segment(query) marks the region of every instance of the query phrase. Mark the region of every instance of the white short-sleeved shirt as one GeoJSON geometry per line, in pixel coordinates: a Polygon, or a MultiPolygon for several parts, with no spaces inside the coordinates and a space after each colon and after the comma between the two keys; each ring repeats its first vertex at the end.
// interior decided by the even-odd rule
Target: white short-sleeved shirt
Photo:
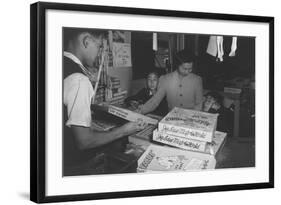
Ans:
{"type": "Polygon", "coordinates": [[[66,125],[70,127],[72,125],[87,127],[91,127],[91,101],[94,94],[94,93],[93,87],[88,77],[81,73],[73,73],[64,79],[64,93],[63,98],[64,104],[67,108],[68,119],[66,123],[66,125]]]}

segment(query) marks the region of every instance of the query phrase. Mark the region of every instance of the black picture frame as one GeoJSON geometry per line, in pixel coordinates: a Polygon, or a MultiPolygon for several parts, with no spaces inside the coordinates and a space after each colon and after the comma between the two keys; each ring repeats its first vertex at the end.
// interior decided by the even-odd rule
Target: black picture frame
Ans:
{"type": "Polygon", "coordinates": [[[30,10],[30,95],[30,150],[30,199],[35,202],[39,203],[68,201],[85,200],[91,200],[117,198],[146,196],[163,195],[221,191],[253,189],[270,188],[274,188],[274,17],[239,15],[179,11],[147,9],[103,6],[75,4],[55,3],[39,2],[31,5],[30,10]],[[147,15],[154,16],[202,19],[227,20],[232,21],[262,22],[269,25],[269,118],[269,182],[255,183],[233,185],[233,184],[217,186],[211,186],[187,188],[179,188],[118,192],[97,193],[53,196],[46,196],[46,165],[45,161],[46,157],[46,134],[45,121],[46,111],[46,82],[45,78],[46,70],[45,65],[46,61],[45,57],[46,21],[46,12],[48,9],[57,10],[90,12],[113,13],[129,14],[134,15],[147,15]]]}

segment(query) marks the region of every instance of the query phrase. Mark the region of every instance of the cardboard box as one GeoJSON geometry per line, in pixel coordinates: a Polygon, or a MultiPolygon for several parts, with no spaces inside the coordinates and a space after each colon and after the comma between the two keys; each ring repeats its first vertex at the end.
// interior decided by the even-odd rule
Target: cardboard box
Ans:
{"type": "Polygon", "coordinates": [[[219,151],[220,150],[222,149],[226,141],[227,133],[222,132],[218,131],[216,131],[214,137],[213,136],[213,141],[211,143],[207,143],[207,144],[206,148],[205,153],[216,156],[219,151]]]}
{"type": "Polygon", "coordinates": [[[201,141],[212,142],[213,135],[216,129],[217,121],[218,114],[214,114],[203,112],[198,111],[179,108],[176,107],[170,111],[159,123],[158,128],[159,131],[164,132],[168,134],[175,135],[179,137],[182,137],[201,141]]]}
{"type": "Polygon", "coordinates": [[[216,160],[215,160],[214,156],[201,153],[197,152],[188,151],[175,148],[168,147],[151,144],[138,160],[138,165],[137,172],[149,172],[172,171],[184,171],[199,170],[214,169],[216,164],[216,160]]]}
{"type": "Polygon", "coordinates": [[[120,96],[126,97],[127,93],[127,90],[125,90],[120,92],[114,93],[113,94],[113,98],[120,96]]]}
{"type": "Polygon", "coordinates": [[[151,118],[135,112],[122,108],[117,107],[112,105],[109,105],[108,108],[108,112],[114,115],[132,122],[138,122],[136,121],[141,120],[149,124],[157,125],[158,121],[158,120],[151,118]]]}
{"type": "Polygon", "coordinates": [[[223,146],[224,145],[227,134],[227,133],[216,131],[214,136],[212,142],[207,142],[195,140],[192,140],[187,138],[179,137],[162,132],[157,131],[159,130],[154,130],[153,135],[153,140],[157,142],[165,144],[171,146],[180,148],[185,150],[201,152],[212,155],[216,156],[218,152],[223,146]]]}

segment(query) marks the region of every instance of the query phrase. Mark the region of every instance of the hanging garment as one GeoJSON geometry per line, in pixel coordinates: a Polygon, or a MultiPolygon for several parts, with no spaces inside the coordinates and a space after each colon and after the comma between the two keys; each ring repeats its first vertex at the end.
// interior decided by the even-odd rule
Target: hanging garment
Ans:
{"type": "Polygon", "coordinates": [[[237,37],[232,37],[231,51],[230,51],[229,55],[230,57],[234,57],[236,55],[237,43],[237,37]]]}
{"type": "Polygon", "coordinates": [[[217,44],[217,37],[215,36],[210,36],[206,52],[211,55],[215,57],[217,57],[217,51],[218,53],[217,44]]]}
{"type": "Polygon", "coordinates": [[[217,51],[218,49],[217,57],[220,62],[224,61],[223,60],[224,51],[223,48],[223,36],[217,36],[217,49],[218,47],[217,51]]]}
{"type": "MultiPolygon", "coordinates": [[[[229,51],[229,56],[232,57],[236,56],[237,44],[237,37],[232,37],[231,42],[231,48],[224,48],[224,37],[222,36],[210,36],[206,52],[212,56],[216,57],[216,60],[221,62],[225,59],[223,57],[226,50],[227,54],[229,51]]],[[[230,47],[230,44],[227,43],[226,47],[230,47]]]]}
{"type": "Polygon", "coordinates": [[[223,48],[223,36],[210,36],[209,41],[206,52],[211,55],[217,58],[217,60],[222,61],[223,61],[223,57],[224,53],[223,48]]]}

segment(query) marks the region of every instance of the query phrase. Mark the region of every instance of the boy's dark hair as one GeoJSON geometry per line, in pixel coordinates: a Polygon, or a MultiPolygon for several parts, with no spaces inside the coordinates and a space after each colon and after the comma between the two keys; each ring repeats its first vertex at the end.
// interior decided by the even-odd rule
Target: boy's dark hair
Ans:
{"type": "Polygon", "coordinates": [[[153,74],[157,76],[159,79],[160,76],[158,71],[154,70],[151,71],[149,71],[146,76],[147,79],[149,75],[153,74]]]}
{"type": "Polygon", "coordinates": [[[218,92],[212,91],[210,93],[209,91],[206,95],[205,93],[205,97],[209,96],[213,97],[216,102],[221,105],[223,105],[223,98],[218,92]]]}
{"type": "Polygon", "coordinates": [[[106,37],[107,35],[107,31],[100,29],[82,28],[76,28],[64,27],[63,30],[63,37],[64,49],[67,48],[69,42],[76,39],[78,35],[84,32],[88,32],[89,33],[93,36],[97,38],[102,37],[106,37]]]}
{"type": "Polygon", "coordinates": [[[159,78],[163,75],[166,74],[166,71],[162,68],[154,66],[151,66],[149,71],[147,72],[146,73],[146,78],[151,74],[153,73],[154,74],[159,78]]]}

